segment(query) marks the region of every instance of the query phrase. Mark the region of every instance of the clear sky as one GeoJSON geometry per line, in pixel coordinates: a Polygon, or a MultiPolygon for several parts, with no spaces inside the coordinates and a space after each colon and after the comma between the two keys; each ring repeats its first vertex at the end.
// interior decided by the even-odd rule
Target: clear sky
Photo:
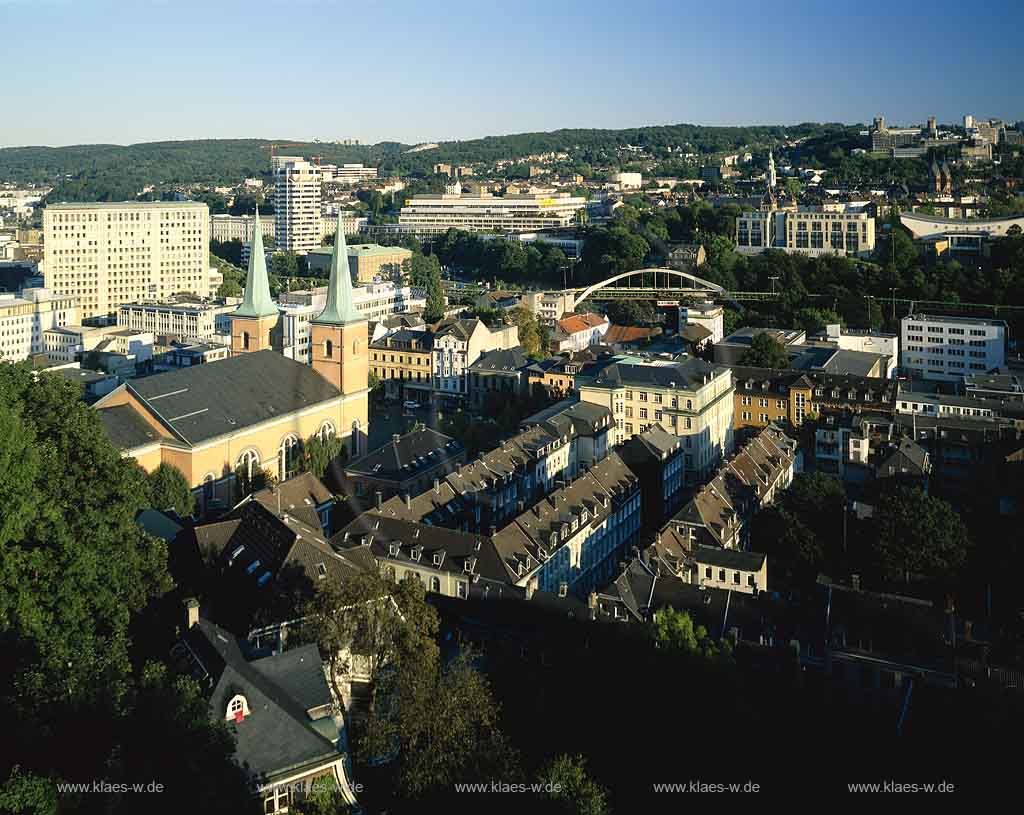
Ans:
{"type": "Polygon", "coordinates": [[[1024,120],[1024,69],[1018,48],[1024,24],[1024,3],[954,0],[894,3],[673,1],[465,0],[278,0],[205,0],[0,0],[0,35],[7,77],[0,85],[0,145],[55,145],[233,137],[422,142],[571,127],[617,128],[656,124],[785,124],[806,121],[868,122],[879,113],[893,123],[918,123],[935,114],[941,122],[959,121],[964,113],[1024,120]]]}

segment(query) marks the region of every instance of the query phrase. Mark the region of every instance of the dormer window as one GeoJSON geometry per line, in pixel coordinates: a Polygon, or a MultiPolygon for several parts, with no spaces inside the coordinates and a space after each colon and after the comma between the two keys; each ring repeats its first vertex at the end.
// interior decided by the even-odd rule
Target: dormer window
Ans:
{"type": "Polygon", "coordinates": [[[399,545],[396,543],[391,543],[389,546],[389,556],[394,557],[399,554],[399,545]]]}
{"type": "Polygon", "coordinates": [[[442,559],[442,553],[435,553],[433,556],[433,562],[435,566],[441,565],[442,559]]]}
{"type": "Polygon", "coordinates": [[[325,579],[327,576],[327,571],[325,563],[321,562],[317,564],[317,569],[318,579],[325,579]]]}
{"type": "Polygon", "coordinates": [[[225,720],[239,722],[251,713],[245,697],[240,694],[236,694],[229,702],[227,707],[225,720]]]}

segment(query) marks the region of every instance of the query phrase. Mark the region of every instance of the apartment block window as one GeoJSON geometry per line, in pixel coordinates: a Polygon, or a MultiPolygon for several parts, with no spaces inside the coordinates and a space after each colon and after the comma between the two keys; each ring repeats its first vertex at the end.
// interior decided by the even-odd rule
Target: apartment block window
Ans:
{"type": "Polygon", "coordinates": [[[639,392],[638,395],[639,401],[644,402],[648,401],[648,393],[646,392],[639,392]]]}
{"type": "Polygon", "coordinates": [[[640,419],[644,419],[648,418],[648,413],[647,408],[640,408],[639,411],[639,417],[640,419]]]}
{"type": "Polygon", "coordinates": [[[726,580],[726,573],[725,569],[720,569],[719,571],[718,578],[720,582],[725,582],[726,580]]]}
{"type": "Polygon", "coordinates": [[[740,572],[736,571],[733,576],[733,583],[736,585],[740,585],[741,581],[741,577],[740,572]]]}
{"type": "Polygon", "coordinates": [[[654,402],[657,404],[662,404],[663,400],[663,396],[659,393],[655,393],[654,396],[654,402]]]}
{"type": "Polygon", "coordinates": [[[712,568],[710,567],[706,567],[705,572],[705,577],[710,580],[712,577],[712,568]]]}

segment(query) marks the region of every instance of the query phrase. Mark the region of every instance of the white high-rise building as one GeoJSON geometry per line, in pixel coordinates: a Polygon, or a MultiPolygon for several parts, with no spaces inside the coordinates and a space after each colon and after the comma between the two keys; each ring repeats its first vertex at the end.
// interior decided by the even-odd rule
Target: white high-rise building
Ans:
{"type": "Polygon", "coordinates": [[[21,362],[31,355],[45,352],[44,333],[49,330],[79,323],[78,303],[72,297],[58,296],[43,288],[26,288],[17,295],[10,293],[0,293],[0,359],[12,362],[21,362]]]}
{"type": "Polygon", "coordinates": [[[987,373],[1006,364],[1005,348],[1007,325],[1003,320],[929,315],[923,314],[911,314],[901,319],[899,351],[901,372],[909,377],[949,381],[961,381],[965,375],[987,373]]]}
{"type": "Polygon", "coordinates": [[[175,294],[188,293],[204,298],[209,296],[209,209],[204,202],[125,202],[121,203],[76,203],[50,204],[43,211],[44,251],[44,272],[46,287],[57,294],[78,299],[81,319],[114,313],[121,304],[141,300],[167,298],[175,294]]]}
{"type": "Polygon", "coordinates": [[[273,160],[273,170],[275,182],[275,240],[277,249],[304,254],[320,246],[321,234],[321,188],[322,176],[320,167],[307,161],[303,157],[275,156],[273,160]]]}

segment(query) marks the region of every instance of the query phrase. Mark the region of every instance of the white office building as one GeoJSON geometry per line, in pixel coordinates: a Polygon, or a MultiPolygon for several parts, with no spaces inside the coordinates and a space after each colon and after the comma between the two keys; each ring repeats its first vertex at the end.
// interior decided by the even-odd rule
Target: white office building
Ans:
{"type": "Polygon", "coordinates": [[[578,212],[586,208],[586,199],[565,193],[545,192],[498,196],[483,191],[472,194],[442,194],[418,195],[407,201],[399,216],[399,230],[424,234],[442,234],[451,228],[479,232],[514,233],[563,228],[572,224],[578,212]]]}
{"type": "Polygon", "coordinates": [[[353,164],[333,165],[322,165],[323,180],[338,183],[350,184],[378,179],[378,167],[367,167],[360,163],[353,164]]]}
{"type": "MultiPolygon", "coordinates": [[[[325,309],[327,298],[327,287],[320,287],[315,289],[282,293],[278,299],[279,315],[278,329],[281,333],[282,352],[288,357],[306,363],[310,363],[310,321],[325,309]]],[[[353,287],[353,304],[370,321],[379,321],[388,315],[424,308],[426,304],[425,293],[420,289],[387,282],[353,287]]]]}
{"type": "Polygon", "coordinates": [[[320,167],[300,157],[275,156],[272,161],[275,184],[275,243],[279,250],[304,254],[320,246],[321,234],[321,186],[322,176],[320,167]]]}
{"type": "Polygon", "coordinates": [[[147,299],[163,299],[179,293],[209,297],[209,210],[204,202],[127,202],[123,203],[84,203],[50,204],[43,212],[45,286],[57,295],[77,298],[82,319],[114,313],[124,303],[147,299]]]}
{"type": "Polygon", "coordinates": [[[203,301],[172,300],[152,302],[140,302],[124,304],[118,309],[117,326],[150,332],[155,336],[170,341],[219,344],[223,339],[230,337],[230,314],[237,309],[241,298],[227,298],[223,300],[203,301]]]}
{"type": "Polygon", "coordinates": [[[921,378],[945,381],[961,381],[965,375],[989,372],[1006,365],[1006,323],[1000,320],[913,314],[902,318],[900,329],[900,367],[903,374],[912,378],[921,378]]]}
{"type": "MultiPolygon", "coordinates": [[[[237,240],[246,243],[251,242],[256,217],[252,215],[244,215],[236,216],[224,214],[210,216],[210,239],[222,242],[237,240]]],[[[275,215],[261,215],[260,219],[263,235],[272,235],[275,231],[275,215]]]]}
{"type": "Polygon", "coordinates": [[[10,293],[0,293],[0,359],[12,362],[24,361],[31,355],[45,352],[44,337],[46,331],[79,322],[78,306],[74,298],[56,295],[44,288],[25,288],[17,295],[10,293]]]}

